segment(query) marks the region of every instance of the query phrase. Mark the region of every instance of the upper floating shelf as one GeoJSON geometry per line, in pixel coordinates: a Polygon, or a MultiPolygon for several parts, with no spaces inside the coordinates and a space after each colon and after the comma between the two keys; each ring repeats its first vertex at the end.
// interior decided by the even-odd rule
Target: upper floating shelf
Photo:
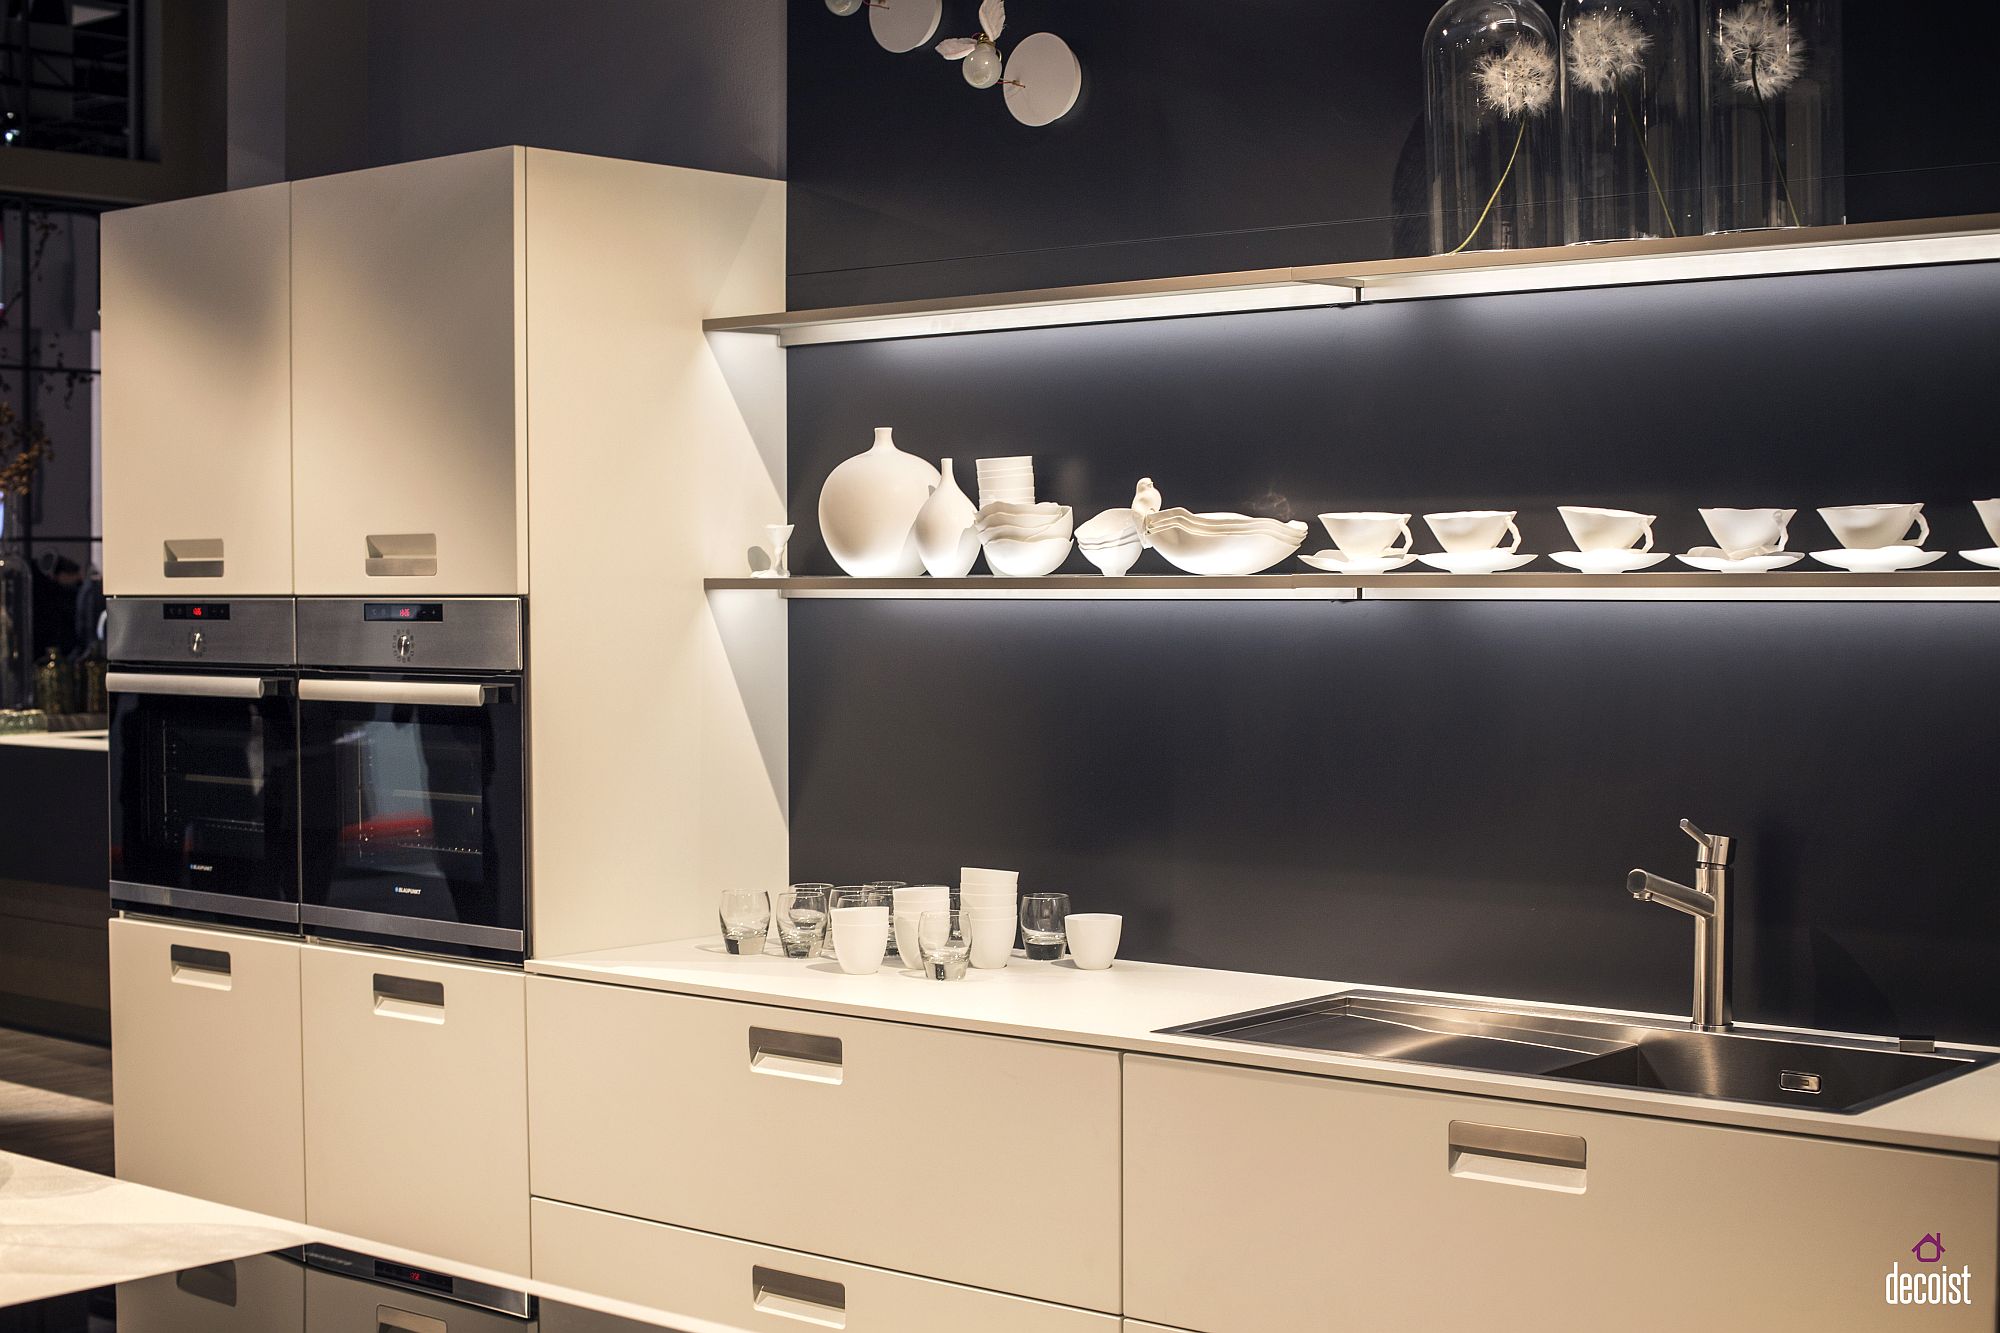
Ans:
{"type": "Polygon", "coordinates": [[[1889,574],[1781,571],[1763,574],[1716,574],[1697,571],[1611,575],[1564,573],[1519,573],[1486,575],[1392,574],[1353,577],[1275,574],[1230,578],[1163,575],[1132,576],[1066,575],[1022,579],[993,577],[868,579],[847,577],[714,578],[704,581],[707,591],[757,591],[795,598],[974,600],[1350,600],[1980,602],[2000,601],[2000,571],[1917,571],[1889,574]]]}
{"type": "Polygon", "coordinates": [[[1452,296],[1695,281],[1713,279],[2000,260],[2000,214],[1948,218],[1620,242],[1222,273],[1131,282],[711,319],[703,324],[707,331],[774,335],[784,346],[907,338],[1001,330],[1452,296]]]}

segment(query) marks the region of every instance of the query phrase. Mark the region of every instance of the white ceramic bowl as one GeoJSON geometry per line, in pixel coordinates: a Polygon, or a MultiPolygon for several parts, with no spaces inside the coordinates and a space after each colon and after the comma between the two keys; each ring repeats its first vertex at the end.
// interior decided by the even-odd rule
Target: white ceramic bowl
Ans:
{"type": "Polygon", "coordinates": [[[1027,528],[1032,528],[1072,522],[1071,507],[1054,502],[1027,502],[995,501],[980,505],[974,516],[974,524],[996,524],[1027,528]]]}
{"type": "Polygon", "coordinates": [[[987,524],[975,524],[974,530],[982,543],[993,540],[1032,541],[1051,541],[1068,542],[1070,538],[1067,521],[1063,521],[1036,526],[1023,527],[1006,521],[997,521],[987,524]]]}
{"type": "Polygon", "coordinates": [[[1052,573],[1064,563],[1072,544],[1066,533],[1059,540],[1041,539],[1027,541],[1005,538],[983,540],[983,548],[989,567],[995,575],[1003,577],[1028,578],[1042,577],[1052,573]]]}
{"type": "Polygon", "coordinates": [[[988,880],[1004,884],[1011,888],[1018,884],[1019,872],[1015,870],[999,869],[983,867],[961,867],[961,886],[972,880],[988,880]]]}
{"type": "Polygon", "coordinates": [[[1080,545],[1084,547],[1119,544],[1127,541],[1136,542],[1140,539],[1138,515],[1129,507],[1104,510],[1076,529],[1074,534],[1080,545]]]}
{"type": "Polygon", "coordinates": [[[1298,549],[1308,530],[1304,523],[1275,524],[1276,531],[1258,525],[1269,521],[1256,520],[1239,527],[1197,528],[1176,520],[1161,521],[1157,518],[1147,523],[1146,534],[1153,547],[1176,567],[1188,573],[1211,576],[1240,576],[1260,573],[1283,561],[1298,549]]]}
{"type": "Polygon", "coordinates": [[[1122,915],[1099,913],[1072,913],[1064,920],[1065,938],[1070,956],[1077,967],[1086,970],[1101,970],[1109,967],[1116,955],[1122,933],[1122,915]]]}
{"type": "Polygon", "coordinates": [[[1130,541],[1104,546],[1082,546],[1084,557],[1105,577],[1123,577],[1133,566],[1144,549],[1136,538],[1130,541]]]}

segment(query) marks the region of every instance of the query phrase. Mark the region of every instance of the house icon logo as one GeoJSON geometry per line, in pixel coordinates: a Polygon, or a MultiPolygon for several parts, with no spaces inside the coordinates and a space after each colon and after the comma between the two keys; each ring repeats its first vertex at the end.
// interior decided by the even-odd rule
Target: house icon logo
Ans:
{"type": "Polygon", "coordinates": [[[1904,1270],[1899,1261],[1893,1262],[1885,1281],[1885,1302],[1891,1305],[1968,1305],[1973,1303],[1973,1278],[1968,1265],[1955,1271],[1944,1266],[1945,1247],[1940,1232],[1928,1232],[1908,1250],[1920,1267],[1904,1270]]]}

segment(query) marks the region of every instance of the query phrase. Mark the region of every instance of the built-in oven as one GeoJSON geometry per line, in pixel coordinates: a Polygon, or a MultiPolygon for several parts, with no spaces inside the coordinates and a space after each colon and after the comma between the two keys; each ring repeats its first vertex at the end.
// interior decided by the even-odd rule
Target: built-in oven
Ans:
{"type": "Polygon", "coordinates": [[[111,702],[109,778],[111,900],[121,908],[297,933],[300,920],[296,831],[295,604],[288,597],[196,601],[118,597],[107,604],[108,690],[111,702]]]}
{"type": "Polygon", "coordinates": [[[302,600],[299,604],[300,825],[302,916],[308,934],[375,945],[517,962],[526,956],[528,911],[524,604],[520,599],[462,598],[420,601],[302,600]]]}

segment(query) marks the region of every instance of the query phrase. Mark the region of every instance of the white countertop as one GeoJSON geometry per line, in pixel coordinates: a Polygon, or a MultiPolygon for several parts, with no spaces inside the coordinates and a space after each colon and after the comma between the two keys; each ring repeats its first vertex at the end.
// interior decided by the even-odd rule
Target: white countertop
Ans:
{"type": "Polygon", "coordinates": [[[0,735],[0,746],[89,752],[108,753],[108,731],[74,731],[70,732],[25,732],[0,735]]]}
{"type": "Polygon", "coordinates": [[[1158,1029],[1328,994],[1352,983],[1119,961],[1109,971],[1085,972],[1068,963],[1028,963],[1017,957],[1007,969],[969,972],[963,982],[939,983],[891,965],[870,976],[846,976],[830,960],[794,961],[770,954],[752,959],[727,955],[716,939],[697,939],[530,960],[530,973],[829,1013],[1527,1101],[1985,1156],[2000,1156],[2000,1064],[1991,1065],[1858,1114],[1847,1115],[1521,1076],[1161,1034],[1158,1029]]]}

